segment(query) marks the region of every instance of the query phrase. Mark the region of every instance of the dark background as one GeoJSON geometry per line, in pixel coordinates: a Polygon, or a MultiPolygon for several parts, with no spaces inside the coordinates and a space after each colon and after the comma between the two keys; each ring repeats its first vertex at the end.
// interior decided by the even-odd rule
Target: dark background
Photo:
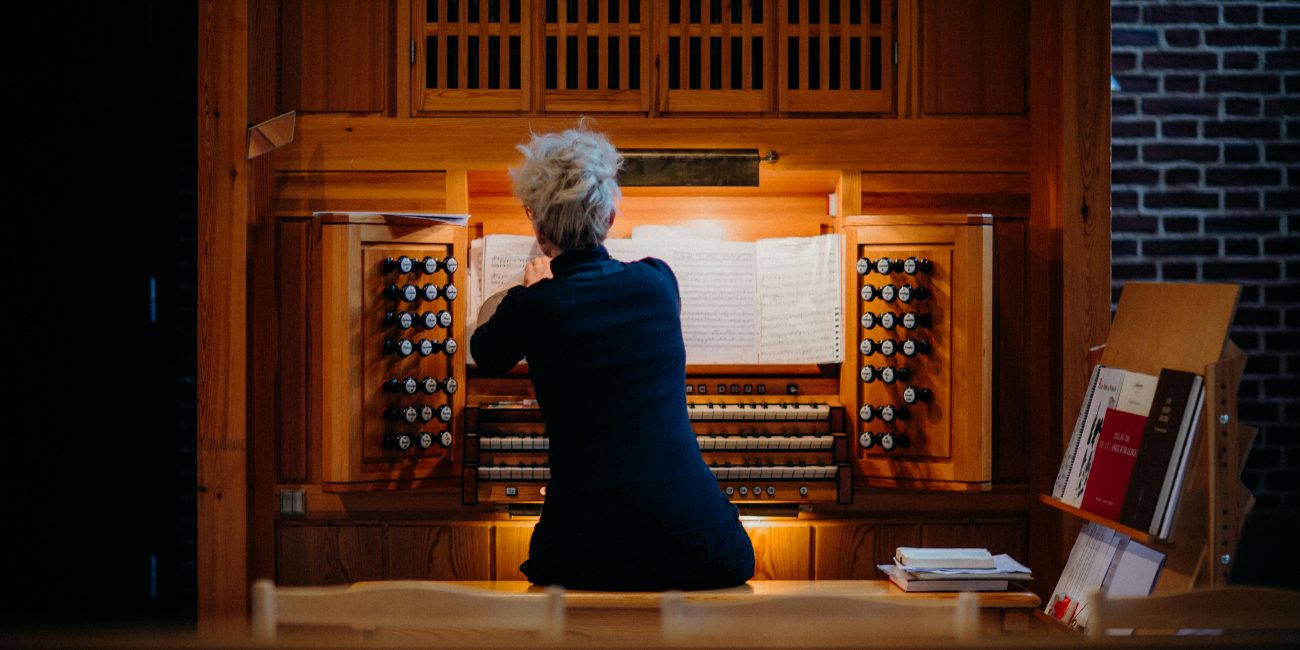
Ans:
{"type": "MultiPolygon", "coordinates": [[[[29,6],[3,42],[9,85],[6,114],[9,177],[2,279],[8,305],[3,344],[5,431],[0,436],[0,500],[5,542],[0,624],[193,622],[196,605],[195,450],[197,95],[197,3],[134,0],[111,3],[45,3],[29,6]]],[[[1114,3],[1114,69],[1123,89],[1114,93],[1114,252],[1116,295],[1128,279],[1240,282],[1246,287],[1232,337],[1249,354],[1241,417],[1263,429],[1245,477],[1260,499],[1241,545],[1234,582],[1300,587],[1294,542],[1300,495],[1300,195],[1291,182],[1299,174],[1300,6],[1275,2],[1118,2],[1114,3]]]]}

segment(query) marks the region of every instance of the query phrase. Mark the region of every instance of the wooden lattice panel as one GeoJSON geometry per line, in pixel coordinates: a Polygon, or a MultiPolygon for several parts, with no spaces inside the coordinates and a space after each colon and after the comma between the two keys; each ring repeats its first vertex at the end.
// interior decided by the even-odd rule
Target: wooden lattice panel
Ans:
{"type": "Polygon", "coordinates": [[[768,77],[772,47],[771,0],[669,0],[658,7],[661,28],[659,32],[661,109],[672,112],[760,112],[770,110],[768,77]]]}
{"type": "Polygon", "coordinates": [[[888,112],[892,106],[893,3],[888,0],[779,0],[778,108],[782,111],[851,112],[888,112]]]}
{"type": "Polygon", "coordinates": [[[649,94],[642,89],[650,74],[650,40],[646,36],[651,6],[638,0],[546,0],[539,5],[541,13],[538,19],[543,28],[540,57],[543,62],[543,111],[645,111],[649,109],[649,94]]]}
{"type": "Polygon", "coordinates": [[[418,33],[413,80],[416,109],[424,111],[524,111],[529,109],[530,55],[530,0],[427,0],[414,3],[414,24],[418,33]]]}

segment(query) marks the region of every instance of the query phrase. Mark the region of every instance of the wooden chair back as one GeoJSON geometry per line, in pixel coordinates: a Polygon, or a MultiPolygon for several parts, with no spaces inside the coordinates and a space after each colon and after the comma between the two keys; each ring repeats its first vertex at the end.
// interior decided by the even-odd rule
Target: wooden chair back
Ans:
{"type": "Polygon", "coordinates": [[[768,597],[722,602],[688,598],[679,591],[664,594],[661,609],[664,639],[670,641],[717,639],[730,643],[755,645],[824,642],[868,643],[893,637],[924,637],[966,639],[976,637],[978,624],[978,597],[973,593],[963,593],[950,600],[925,600],[880,596],[856,596],[814,594],[768,597]]]}
{"type": "Polygon", "coordinates": [[[1089,635],[1096,637],[1106,636],[1111,629],[1132,630],[1142,632],[1158,631],[1175,634],[1182,630],[1213,631],[1274,631],[1289,630],[1300,633],[1300,592],[1263,587],[1228,587],[1199,590],[1163,595],[1124,597],[1108,597],[1098,592],[1093,592],[1088,601],[1091,613],[1088,625],[1089,635]]]}
{"type": "Polygon", "coordinates": [[[563,590],[554,587],[537,594],[500,594],[476,588],[424,581],[381,581],[334,587],[278,587],[268,580],[261,580],[253,585],[252,633],[255,641],[275,641],[279,625],[348,627],[365,631],[389,628],[404,630],[444,630],[458,637],[489,632],[530,632],[543,639],[557,640],[563,632],[565,611],[563,590]]]}

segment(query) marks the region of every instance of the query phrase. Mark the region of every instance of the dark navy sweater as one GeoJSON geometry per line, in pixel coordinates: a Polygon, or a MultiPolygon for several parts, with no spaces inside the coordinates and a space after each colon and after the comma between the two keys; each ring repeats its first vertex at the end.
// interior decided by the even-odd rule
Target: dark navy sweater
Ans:
{"type": "Polygon", "coordinates": [[[725,499],[701,457],[687,414],[685,395],[685,354],[680,321],[680,300],[675,276],[665,262],[652,258],[630,263],[612,260],[603,246],[565,253],[550,262],[554,278],[510,289],[489,321],[478,328],[471,340],[471,351],[481,373],[502,374],[526,357],[550,443],[551,476],[540,521],[534,531],[528,559],[521,568],[534,583],[593,589],[685,589],[718,588],[742,583],[753,575],[753,549],[739,522],[736,509],[725,499]]]}

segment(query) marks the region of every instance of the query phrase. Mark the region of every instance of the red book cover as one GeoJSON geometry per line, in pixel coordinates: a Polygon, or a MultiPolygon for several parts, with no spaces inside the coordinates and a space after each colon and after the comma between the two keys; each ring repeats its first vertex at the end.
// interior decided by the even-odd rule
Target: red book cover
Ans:
{"type": "Polygon", "coordinates": [[[1148,417],[1111,408],[1106,411],[1093,463],[1080,507],[1085,510],[1113,520],[1119,520],[1148,417]]]}

